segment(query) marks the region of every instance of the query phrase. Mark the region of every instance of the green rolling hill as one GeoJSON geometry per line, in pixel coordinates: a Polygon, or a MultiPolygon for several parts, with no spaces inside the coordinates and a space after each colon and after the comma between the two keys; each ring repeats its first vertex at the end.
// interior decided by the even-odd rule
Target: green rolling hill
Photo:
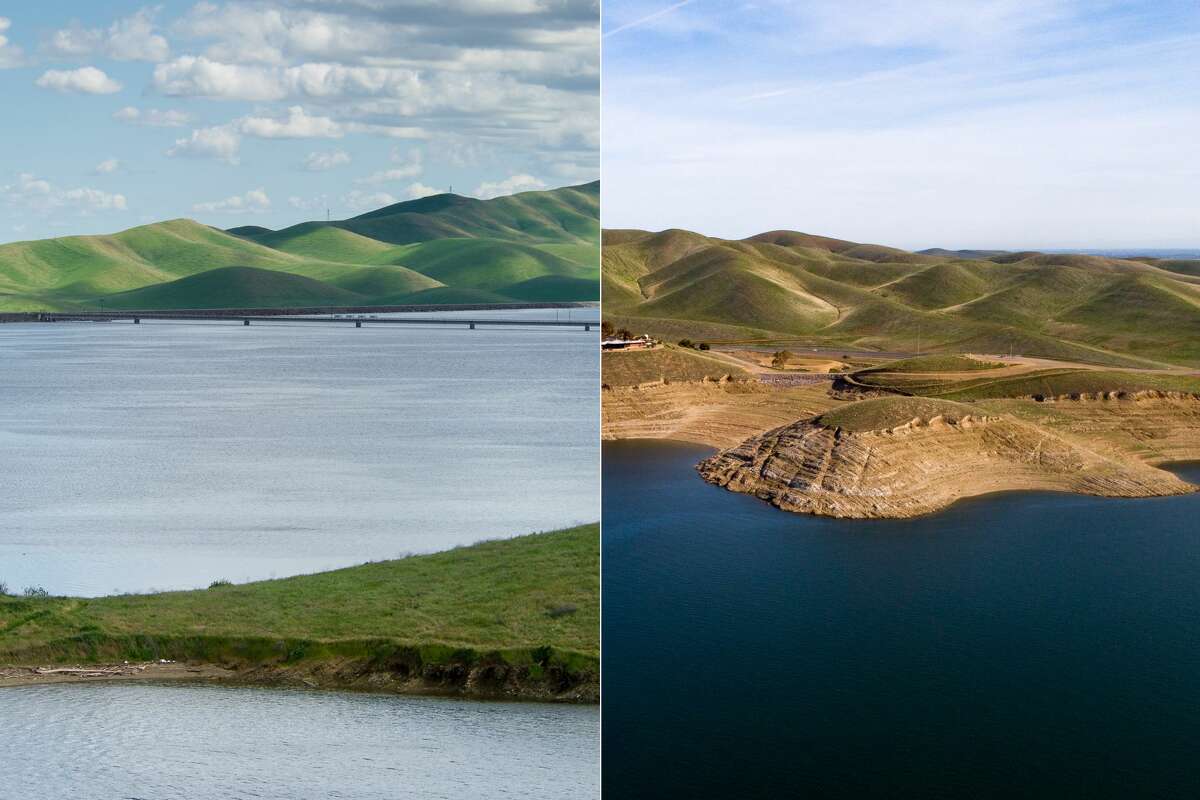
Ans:
{"type": "Polygon", "coordinates": [[[105,236],[75,236],[0,245],[0,311],[71,310],[98,308],[151,308],[284,307],[295,305],[374,305],[595,300],[599,294],[599,182],[486,200],[444,194],[393,205],[346,220],[303,223],[277,231],[259,226],[242,226],[223,231],[186,219],[156,223],[105,236]]]}
{"type": "Polygon", "coordinates": [[[604,317],[619,326],[664,337],[735,341],[798,341],[893,350],[923,349],[936,352],[1009,352],[1122,367],[1166,365],[1200,366],[1200,261],[1107,258],[1091,255],[932,250],[917,253],[789,231],[775,231],[740,240],[722,240],[683,230],[657,231],[616,230],[603,232],[604,317]]]}
{"type": "Polygon", "coordinates": [[[105,309],[206,309],[244,307],[265,308],[326,306],[351,306],[363,304],[364,296],[319,280],[295,274],[251,267],[233,267],[214,269],[176,280],[108,296],[105,300],[105,309]]]}

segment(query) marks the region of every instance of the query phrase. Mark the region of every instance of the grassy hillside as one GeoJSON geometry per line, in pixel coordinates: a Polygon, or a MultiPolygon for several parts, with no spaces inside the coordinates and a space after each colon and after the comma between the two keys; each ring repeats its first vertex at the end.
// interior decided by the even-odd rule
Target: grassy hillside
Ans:
{"type": "Polygon", "coordinates": [[[869,374],[875,372],[902,373],[929,373],[989,370],[1004,367],[1004,363],[987,361],[958,355],[944,355],[942,356],[927,356],[908,358],[890,362],[864,371],[860,374],[869,374]]]}
{"type": "Polygon", "coordinates": [[[1200,280],[1188,263],[1153,259],[1123,260],[1088,255],[929,250],[917,253],[788,231],[774,231],[734,242],[679,230],[652,232],[622,230],[604,232],[603,281],[606,317],[618,325],[671,338],[740,341],[754,340],[856,346],[885,350],[1014,353],[1125,368],[1170,364],[1200,366],[1200,280]]]}
{"type": "Polygon", "coordinates": [[[14,664],[155,658],[162,657],[218,662],[265,663],[395,653],[397,647],[413,648],[426,660],[470,660],[495,651],[516,663],[537,661],[537,650],[548,648],[565,664],[596,671],[599,651],[599,525],[593,524],[557,532],[486,542],[445,552],[309,575],[238,585],[217,585],[206,590],[84,599],[0,596],[0,663],[14,664]]]}
{"type": "Polygon", "coordinates": [[[224,273],[130,298],[127,293],[229,267],[246,267],[292,274],[329,284],[326,288],[279,280],[277,287],[334,297],[341,291],[361,295],[353,302],[380,305],[406,301],[406,296],[446,288],[443,296],[488,297],[490,302],[595,300],[599,294],[599,183],[484,200],[445,194],[394,205],[347,220],[303,223],[276,232],[256,225],[221,231],[186,219],[157,223],[106,236],[82,236],[0,245],[0,310],[67,310],[79,308],[128,307],[130,302],[172,303],[159,308],[201,308],[214,301],[224,306],[290,306],[289,295],[272,296],[266,279],[233,281],[224,273]]]}
{"type": "Polygon", "coordinates": [[[363,304],[366,296],[314,279],[289,273],[246,267],[225,267],[178,280],[107,296],[104,307],[112,309],[196,309],[349,306],[363,304]]]}
{"type": "Polygon", "coordinates": [[[626,386],[643,384],[666,379],[677,381],[697,381],[705,379],[719,379],[726,376],[736,379],[744,379],[750,376],[746,371],[713,357],[688,349],[667,345],[653,350],[605,352],[602,356],[602,383],[608,386],[626,386]]]}
{"type": "Polygon", "coordinates": [[[894,369],[894,365],[886,365],[861,371],[850,376],[850,383],[863,387],[901,393],[907,395],[954,400],[978,400],[1009,397],[1052,396],[1105,392],[1134,392],[1149,390],[1200,393],[1200,376],[1177,374],[1094,369],[1050,368],[1046,369],[1014,368],[963,370],[946,371],[943,375],[932,369],[923,373],[904,369],[905,362],[896,362],[902,369],[894,369]]]}
{"type": "Polygon", "coordinates": [[[579,264],[531,245],[484,238],[470,239],[450,238],[393,248],[369,258],[370,263],[402,265],[450,286],[501,291],[507,286],[542,277],[576,278],[598,283],[598,266],[579,264]]]}
{"type": "Polygon", "coordinates": [[[372,239],[320,222],[308,222],[279,231],[269,231],[263,230],[247,237],[258,243],[289,253],[314,259],[348,263],[367,263],[374,257],[391,249],[389,244],[372,239]]]}
{"type": "Polygon", "coordinates": [[[980,411],[962,403],[919,397],[890,397],[864,400],[844,405],[821,415],[817,421],[828,427],[854,431],[882,430],[903,425],[917,418],[927,421],[937,416],[956,420],[970,414],[979,415],[980,411]]]}

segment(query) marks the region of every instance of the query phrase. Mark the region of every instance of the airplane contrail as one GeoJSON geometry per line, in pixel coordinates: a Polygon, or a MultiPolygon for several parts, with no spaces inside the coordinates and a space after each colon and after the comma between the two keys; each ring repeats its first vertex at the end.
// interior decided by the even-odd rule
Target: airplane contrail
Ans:
{"type": "Polygon", "coordinates": [[[603,38],[607,38],[616,34],[632,28],[637,27],[666,15],[694,2],[694,0],[682,0],[665,8],[636,20],[630,22],[613,29],[603,34],[603,38]]]}

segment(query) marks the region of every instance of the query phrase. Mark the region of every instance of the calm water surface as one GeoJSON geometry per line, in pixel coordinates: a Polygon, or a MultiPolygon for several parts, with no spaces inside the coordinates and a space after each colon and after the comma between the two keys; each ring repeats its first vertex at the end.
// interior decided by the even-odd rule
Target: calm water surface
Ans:
{"type": "MultiPolygon", "coordinates": [[[[954,798],[958,797],[1188,798],[1200,795],[1200,495],[1163,499],[1121,500],[1038,493],[998,495],[957,504],[942,514],[911,521],[839,521],[788,514],[700,481],[692,468],[709,450],[685,445],[627,442],[604,446],[605,796],[954,798]]],[[[1200,484],[1200,464],[1178,471],[1200,484]]]]}
{"type": "Polygon", "coordinates": [[[0,689],[0,797],[27,800],[107,800],[136,799],[241,800],[246,797],[279,800],[358,800],[510,798],[596,799],[599,795],[599,712],[593,707],[465,702],[453,700],[336,693],[172,685],[95,684],[0,689]]]}
{"type": "MultiPolygon", "coordinates": [[[[287,321],[244,327],[237,323],[0,324],[0,577],[12,590],[39,584],[54,593],[86,594],[204,586],[218,577],[238,581],[313,571],[598,519],[598,358],[595,332],[549,329],[355,328],[287,321]]],[[[566,318],[566,309],[469,313],[474,316],[566,318]]],[[[598,316],[593,308],[570,310],[573,319],[598,316]]]]}

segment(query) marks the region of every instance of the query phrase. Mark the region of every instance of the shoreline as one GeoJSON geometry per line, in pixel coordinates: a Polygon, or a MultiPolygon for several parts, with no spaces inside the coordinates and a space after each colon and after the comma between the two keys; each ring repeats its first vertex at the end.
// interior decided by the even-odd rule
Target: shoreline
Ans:
{"type": "Polygon", "coordinates": [[[530,702],[587,705],[599,705],[599,682],[593,673],[576,683],[566,685],[541,679],[531,679],[528,673],[507,675],[498,674],[494,664],[463,668],[452,665],[431,675],[398,673],[388,669],[361,669],[362,665],[350,661],[252,665],[241,668],[209,662],[150,662],[115,662],[0,666],[0,690],[52,685],[125,682],[146,683],[187,683],[254,688],[282,688],[450,698],[482,702],[530,702]]]}
{"type": "Polygon", "coordinates": [[[788,512],[845,519],[908,519],[940,512],[956,502],[999,492],[1042,491],[1115,498],[1179,496],[1200,490],[1161,466],[1200,460],[1200,397],[1168,392],[1141,392],[1117,399],[1109,395],[1044,398],[1024,397],[979,401],[980,414],[963,421],[921,420],[875,432],[826,429],[811,422],[825,409],[845,404],[821,391],[782,390],[698,381],[607,388],[603,393],[601,441],[658,441],[703,446],[717,450],[694,465],[701,479],[731,491],[748,494],[788,512]]]}
{"type": "Polygon", "coordinates": [[[597,703],[599,698],[599,525],[594,523],[573,528],[486,541],[445,551],[310,574],[241,584],[215,583],[207,589],[91,598],[0,594],[0,686],[74,681],[196,678],[248,685],[273,685],[547,702],[597,703]]]}

